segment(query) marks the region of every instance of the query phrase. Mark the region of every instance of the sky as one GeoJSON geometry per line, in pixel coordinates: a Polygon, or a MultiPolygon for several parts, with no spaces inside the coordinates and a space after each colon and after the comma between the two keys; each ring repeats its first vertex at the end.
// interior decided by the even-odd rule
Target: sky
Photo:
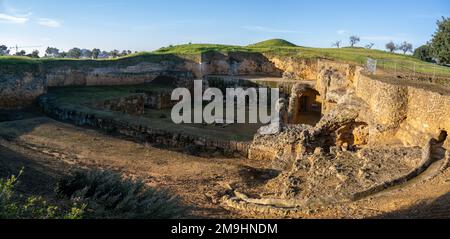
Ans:
{"type": "Polygon", "coordinates": [[[37,49],[43,52],[48,45],[65,50],[75,47],[92,49],[113,50],[152,51],[164,46],[190,43],[213,43],[239,45],[246,45],[273,38],[282,38],[301,46],[316,47],[331,47],[332,42],[340,40],[346,45],[350,35],[358,35],[361,39],[360,47],[375,42],[375,48],[383,49],[385,44],[390,41],[399,42],[408,41],[417,47],[429,41],[436,28],[436,21],[443,16],[450,17],[450,0],[374,0],[370,1],[356,0],[327,1],[323,0],[304,1],[298,0],[113,0],[82,0],[72,1],[50,0],[0,0],[0,45],[29,47],[25,51],[37,49]]]}

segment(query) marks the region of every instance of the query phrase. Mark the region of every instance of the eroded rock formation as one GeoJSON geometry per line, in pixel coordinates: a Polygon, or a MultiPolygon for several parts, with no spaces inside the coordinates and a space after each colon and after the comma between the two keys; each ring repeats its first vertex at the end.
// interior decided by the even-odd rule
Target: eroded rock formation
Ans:
{"type": "MultiPolygon", "coordinates": [[[[278,135],[256,135],[249,151],[249,157],[260,160],[271,160],[274,168],[281,170],[281,174],[266,185],[266,190],[256,198],[250,198],[237,189],[235,194],[223,197],[223,204],[236,209],[285,215],[300,209],[355,200],[377,193],[385,189],[408,181],[420,175],[434,163],[438,164],[440,169],[428,174],[435,175],[448,166],[449,142],[447,135],[449,129],[450,95],[448,89],[422,83],[364,75],[361,68],[350,65],[324,61],[318,64],[316,88],[321,97],[323,118],[313,127],[304,125],[287,125],[278,135]]],[[[297,99],[309,89],[307,85],[298,84],[293,87],[290,102],[290,122],[295,123],[299,106],[297,99]]]]}

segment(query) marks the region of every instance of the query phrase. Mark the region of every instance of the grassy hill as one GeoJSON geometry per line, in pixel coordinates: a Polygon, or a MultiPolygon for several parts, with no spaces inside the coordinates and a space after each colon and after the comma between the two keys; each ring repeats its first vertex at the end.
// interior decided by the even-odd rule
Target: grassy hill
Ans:
{"type": "Polygon", "coordinates": [[[249,45],[249,47],[265,48],[278,47],[296,47],[298,46],[288,41],[281,39],[270,39],[272,40],[268,40],[264,41],[254,44],[249,45]]]}
{"type": "Polygon", "coordinates": [[[371,50],[363,48],[313,48],[296,46],[288,41],[278,39],[274,39],[247,46],[240,46],[213,44],[189,44],[165,47],[153,52],[144,52],[130,55],[122,58],[98,60],[53,59],[32,59],[25,57],[0,57],[0,65],[6,63],[10,65],[23,65],[40,63],[49,66],[57,66],[67,64],[74,66],[80,66],[89,65],[100,66],[114,62],[127,65],[145,61],[156,62],[162,60],[178,60],[178,55],[195,57],[202,53],[210,51],[229,52],[256,52],[274,56],[287,57],[291,57],[301,59],[312,59],[323,58],[333,60],[359,64],[365,64],[368,57],[378,60],[379,67],[382,67],[386,69],[415,71],[420,73],[442,75],[440,76],[450,77],[450,67],[439,66],[430,63],[424,62],[412,56],[385,52],[380,50],[371,50]]]}

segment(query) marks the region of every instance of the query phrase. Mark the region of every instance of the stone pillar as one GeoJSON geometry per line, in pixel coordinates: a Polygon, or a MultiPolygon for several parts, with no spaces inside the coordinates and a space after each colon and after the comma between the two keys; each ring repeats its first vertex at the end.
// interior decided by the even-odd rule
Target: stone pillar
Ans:
{"type": "Polygon", "coordinates": [[[307,89],[307,86],[303,84],[298,83],[293,86],[291,91],[291,95],[289,100],[288,119],[289,123],[294,124],[298,123],[299,117],[299,107],[300,99],[307,89]]]}

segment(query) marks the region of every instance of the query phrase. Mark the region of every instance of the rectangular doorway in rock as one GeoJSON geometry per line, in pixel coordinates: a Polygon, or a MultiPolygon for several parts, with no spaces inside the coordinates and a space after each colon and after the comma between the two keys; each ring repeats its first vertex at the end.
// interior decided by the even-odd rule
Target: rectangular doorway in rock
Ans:
{"type": "Polygon", "coordinates": [[[308,86],[302,85],[296,85],[293,89],[290,98],[290,104],[289,108],[290,116],[290,123],[295,124],[303,124],[314,125],[320,121],[322,114],[321,115],[322,105],[319,92],[313,89],[308,86]]]}

